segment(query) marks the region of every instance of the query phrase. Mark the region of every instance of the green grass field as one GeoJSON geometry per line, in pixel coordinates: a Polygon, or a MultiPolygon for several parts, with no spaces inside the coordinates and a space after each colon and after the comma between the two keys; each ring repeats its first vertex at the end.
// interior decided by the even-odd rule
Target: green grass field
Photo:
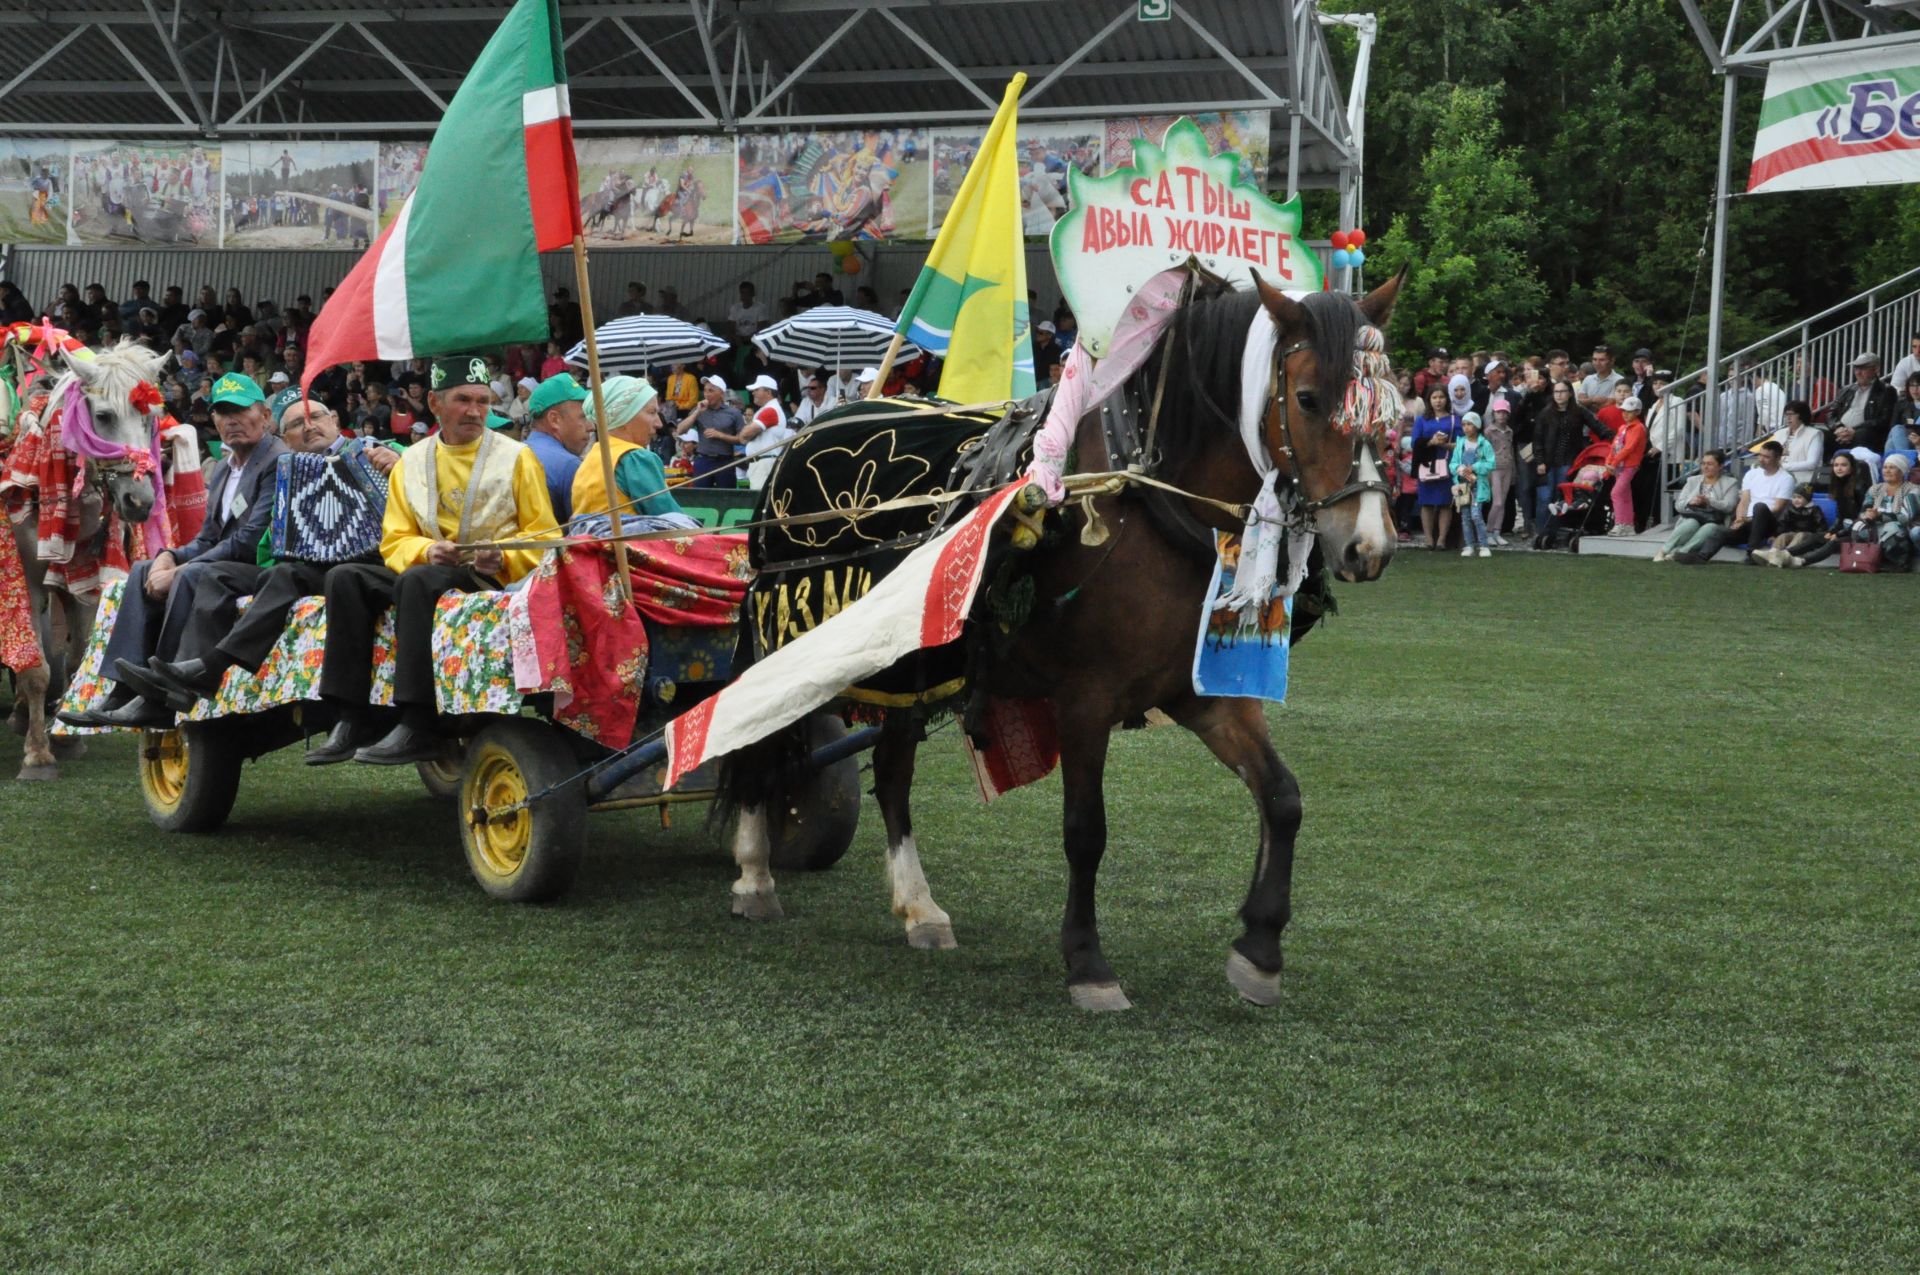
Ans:
{"type": "Polygon", "coordinates": [[[1254,850],[1254,816],[1236,781],[1177,729],[1122,735],[1109,768],[1111,843],[1100,896],[1106,948],[1138,1008],[1090,1018],[1068,1008],[1055,947],[1063,887],[1057,779],[979,809],[950,731],[924,754],[916,826],[936,898],[954,915],[959,951],[910,952],[886,906],[877,814],[835,871],[781,880],[787,921],[756,927],[727,917],[730,866],[688,815],[669,833],[639,815],[595,816],[592,853],[573,896],[551,908],[491,904],[466,877],[447,810],[405,774],[347,767],[315,775],[285,752],[250,768],[232,824],[209,838],[158,835],[140,812],[128,741],[101,743],[54,788],[0,784],[0,1129],[0,1270],[69,1270],[1877,1271],[1920,1267],[1919,842],[1911,829],[1911,686],[1880,676],[1889,644],[1912,631],[1920,580],[1508,555],[1486,562],[1408,553],[1379,585],[1342,589],[1340,615],[1296,654],[1293,702],[1271,715],[1307,799],[1282,1005],[1263,1012],[1237,1003],[1221,973],[1254,850]]]}

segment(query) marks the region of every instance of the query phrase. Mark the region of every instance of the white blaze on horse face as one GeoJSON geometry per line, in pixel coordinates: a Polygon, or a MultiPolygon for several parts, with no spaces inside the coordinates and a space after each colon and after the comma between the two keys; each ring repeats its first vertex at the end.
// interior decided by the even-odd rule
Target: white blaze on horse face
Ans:
{"type": "MultiPolygon", "coordinates": [[[[1377,490],[1366,490],[1359,498],[1360,513],[1356,521],[1356,539],[1366,542],[1362,551],[1372,556],[1384,556],[1391,553],[1397,540],[1391,520],[1391,508],[1387,494],[1377,490]]],[[[1358,471],[1361,481],[1371,483],[1385,481],[1376,462],[1373,448],[1363,445],[1360,450],[1358,471]]]]}

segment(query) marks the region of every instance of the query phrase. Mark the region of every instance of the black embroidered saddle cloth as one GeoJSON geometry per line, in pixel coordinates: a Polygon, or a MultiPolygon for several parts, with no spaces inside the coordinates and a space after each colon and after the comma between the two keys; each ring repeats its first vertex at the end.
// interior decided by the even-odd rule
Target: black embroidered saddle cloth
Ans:
{"type": "MultiPolygon", "coordinates": [[[[1031,441],[1044,415],[1046,394],[1017,405],[1002,416],[941,410],[952,405],[941,400],[885,399],[850,404],[822,415],[789,443],[763,491],[756,521],[837,511],[850,514],[908,497],[963,493],[959,499],[854,517],[829,517],[753,530],[748,549],[756,574],[743,610],[755,660],[788,643],[866,594],[911,552],[973,506],[981,496],[1018,477],[1031,458],[1031,441]]],[[[961,670],[958,652],[925,652],[849,695],[875,703],[896,704],[945,698],[957,690],[961,670]]]]}

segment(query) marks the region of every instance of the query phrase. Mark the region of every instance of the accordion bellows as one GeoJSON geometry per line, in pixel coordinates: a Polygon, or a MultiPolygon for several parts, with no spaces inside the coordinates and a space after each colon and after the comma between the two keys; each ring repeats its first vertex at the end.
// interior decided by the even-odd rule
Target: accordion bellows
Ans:
{"type": "Polygon", "coordinates": [[[289,453],[278,458],[270,540],[275,559],[327,563],[344,562],[376,551],[380,543],[389,481],[368,462],[362,445],[354,444],[338,452],[325,454],[289,453]]]}

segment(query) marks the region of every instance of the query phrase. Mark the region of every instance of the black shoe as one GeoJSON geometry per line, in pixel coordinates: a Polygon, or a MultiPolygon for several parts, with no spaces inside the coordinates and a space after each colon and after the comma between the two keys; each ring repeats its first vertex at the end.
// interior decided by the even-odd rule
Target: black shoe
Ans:
{"type": "Polygon", "coordinates": [[[1706,560],[1702,555],[1692,552],[1681,552],[1673,555],[1674,562],[1686,565],[1703,565],[1706,560]]]}
{"type": "Polygon", "coordinates": [[[307,752],[304,759],[308,766],[321,766],[341,763],[352,760],[356,752],[372,740],[371,733],[366,727],[356,722],[343,718],[335,726],[323,743],[307,752]]]}
{"type": "Polygon", "coordinates": [[[148,678],[175,696],[187,697],[194,700],[213,698],[217,693],[224,669],[216,670],[209,668],[204,660],[192,659],[170,663],[156,656],[148,662],[148,678]]]}
{"type": "Polygon", "coordinates": [[[402,765],[438,760],[448,755],[447,741],[441,737],[403,722],[378,742],[358,750],[354,755],[354,760],[361,763],[379,765],[402,765]]]}
{"type": "Polygon", "coordinates": [[[167,730],[175,725],[176,712],[162,704],[136,695],[122,708],[97,712],[94,716],[98,725],[115,728],[148,729],[167,730]]]}
{"type": "Polygon", "coordinates": [[[169,688],[154,678],[147,667],[124,660],[115,660],[116,679],[123,685],[132,687],[141,698],[155,704],[162,704],[177,713],[191,712],[196,701],[169,688]]]}
{"type": "Polygon", "coordinates": [[[101,720],[101,715],[106,712],[123,708],[135,698],[136,693],[132,688],[116,685],[106,698],[98,704],[75,710],[55,712],[56,720],[71,726],[84,727],[98,727],[108,724],[101,720]]]}

